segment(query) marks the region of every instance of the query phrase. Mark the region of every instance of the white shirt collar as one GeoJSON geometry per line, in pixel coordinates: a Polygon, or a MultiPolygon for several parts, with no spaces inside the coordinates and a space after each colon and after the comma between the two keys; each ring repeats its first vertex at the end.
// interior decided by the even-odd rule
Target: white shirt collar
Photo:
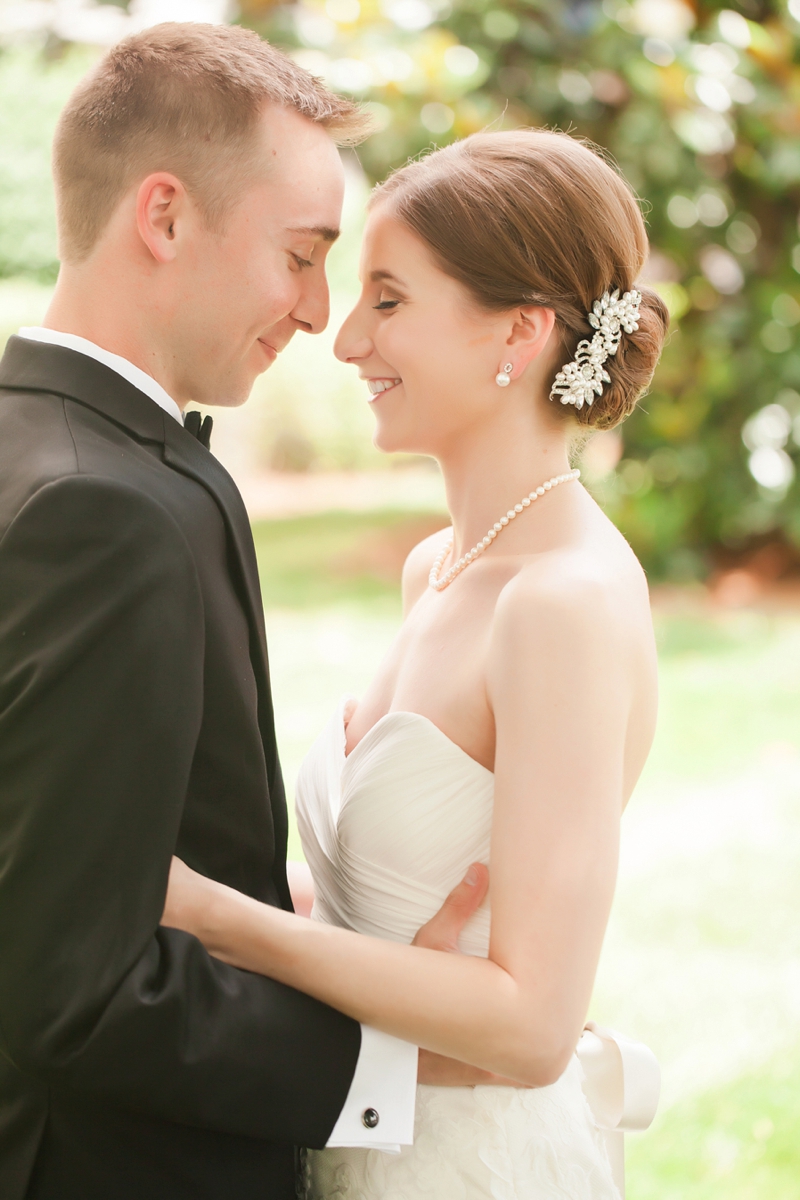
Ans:
{"type": "Polygon", "coordinates": [[[184,416],[177,404],[154,378],[124,358],[110,352],[82,337],[42,327],[24,327],[19,329],[19,336],[26,339],[61,346],[78,352],[92,358],[113,370],[146,395],[182,425],[184,416]]]}

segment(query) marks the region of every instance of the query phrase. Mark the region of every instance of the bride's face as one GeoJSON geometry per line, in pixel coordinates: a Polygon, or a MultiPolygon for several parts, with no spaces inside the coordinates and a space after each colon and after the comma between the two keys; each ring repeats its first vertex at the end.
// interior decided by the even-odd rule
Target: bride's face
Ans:
{"type": "Polygon", "coordinates": [[[425,243],[392,215],[390,203],[372,210],[365,233],[360,268],[362,295],[341,329],[334,344],[337,357],[356,366],[369,388],[368,398],[376,418],[375,443],[383,451],[402,451],[440,456],[461,432],[490,419],[499,402],[495,376],[502,367],[512,323],[509,317],[479,311],[464,287],[439,269],[425,243]]]}

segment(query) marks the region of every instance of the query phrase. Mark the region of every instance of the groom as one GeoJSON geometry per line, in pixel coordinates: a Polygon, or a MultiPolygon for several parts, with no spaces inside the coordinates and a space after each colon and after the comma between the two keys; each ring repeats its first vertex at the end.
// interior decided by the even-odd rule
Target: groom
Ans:
{"type": "MultiPolygon", "coordinates": [[[[358,110],[242,28],[171,24],[137,35],[113,49],[79,86],[62,115],[53,149],[62,269],[45,326],[11,339],[0,367],[0,1198],[8,1200],[290,1200],[296,1189],[295,1145],[385,1145],[411,1141],[418,1052],[283,986],[213,960],[192,936],[159,926],[171,856],[262,901],[291,908],[285,865],[287,816],[276,745],[257,569],[246,512],[233,482],[208,451],[209,422],[182,415],[187,403],[238,405],[295,332],[318,333],[329,318],[324,258],[337,233],[344,184],[336,144],[358,141],[364,130],[358,110]]],[[[475,902],[463,888],[427,942],[446,949],[475,902]]]]}

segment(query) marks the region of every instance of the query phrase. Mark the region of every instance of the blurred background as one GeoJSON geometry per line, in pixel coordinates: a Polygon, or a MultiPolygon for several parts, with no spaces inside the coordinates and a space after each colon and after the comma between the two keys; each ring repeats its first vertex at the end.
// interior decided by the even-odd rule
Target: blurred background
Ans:
{"type": "Polygon", "coordinates": [[[251,512],[262,571],[281,749],[291,794],[298,763],[343,691],[359,694],[385,651],[399,620],[398,573],[410,545],[446,520],[441,479],[430,461],[377,455],[363,386],[331,354],[332,336],[355,296],[358,246],[368,188],[409,157],[480,129],[540,125],[585,135],[610,151],[641,197],[653,247],[644,277],[664,296],[673,318],[670,339],[650,393],[622,430],[595,436],[579,462],[594,494],[633,545],[649,573],[661,656],[662,708],[655,749],[624,820],[620,881],[591,1016],[649,1042],[663,1063],[665,1097],[652,1131],[627,1139],[630,1200],[798,1200],[800,1185],[800,487],[795,479],[800,440],[800,0],[738,0],[729,7],[699,0],[314,0],[287,4],[250,0],[143,0],[100,4],[82,0],[0,0],[0,338],[41,319],[58,269],[48,151],[57,114],[72,86],[102,50],[129,31],[166,19],[240,22],[253,27],[335,88],[361,100],[374,112],[377,133],[346,161],[348,189],[343,238],[330,255],[333,309],[330,332],[311,340],[298,336],[240,411],[216,413],[214,450],[239,482],[251,512]]]}

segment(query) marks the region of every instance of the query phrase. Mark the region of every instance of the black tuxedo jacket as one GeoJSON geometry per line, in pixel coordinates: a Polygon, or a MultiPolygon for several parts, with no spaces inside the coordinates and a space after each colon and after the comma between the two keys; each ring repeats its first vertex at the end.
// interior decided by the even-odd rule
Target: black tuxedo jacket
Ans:
{"type": "Polygon", "coordinates": [[[295,1145],[324,1146],[347,1095],[361,1044],[358,1024],[294,990],[211,959],[194,937],[159,926],[172,853],[203,873],[269,903],[291,908],[285,873],[287,814],[277,754],[257,568],[247,515],[234,483],[204,446],[134,386],[86,355],[13,337],[0,364],[0,1198],[11,1200],[289,1200],[295,1189],[295,1145]]]}

